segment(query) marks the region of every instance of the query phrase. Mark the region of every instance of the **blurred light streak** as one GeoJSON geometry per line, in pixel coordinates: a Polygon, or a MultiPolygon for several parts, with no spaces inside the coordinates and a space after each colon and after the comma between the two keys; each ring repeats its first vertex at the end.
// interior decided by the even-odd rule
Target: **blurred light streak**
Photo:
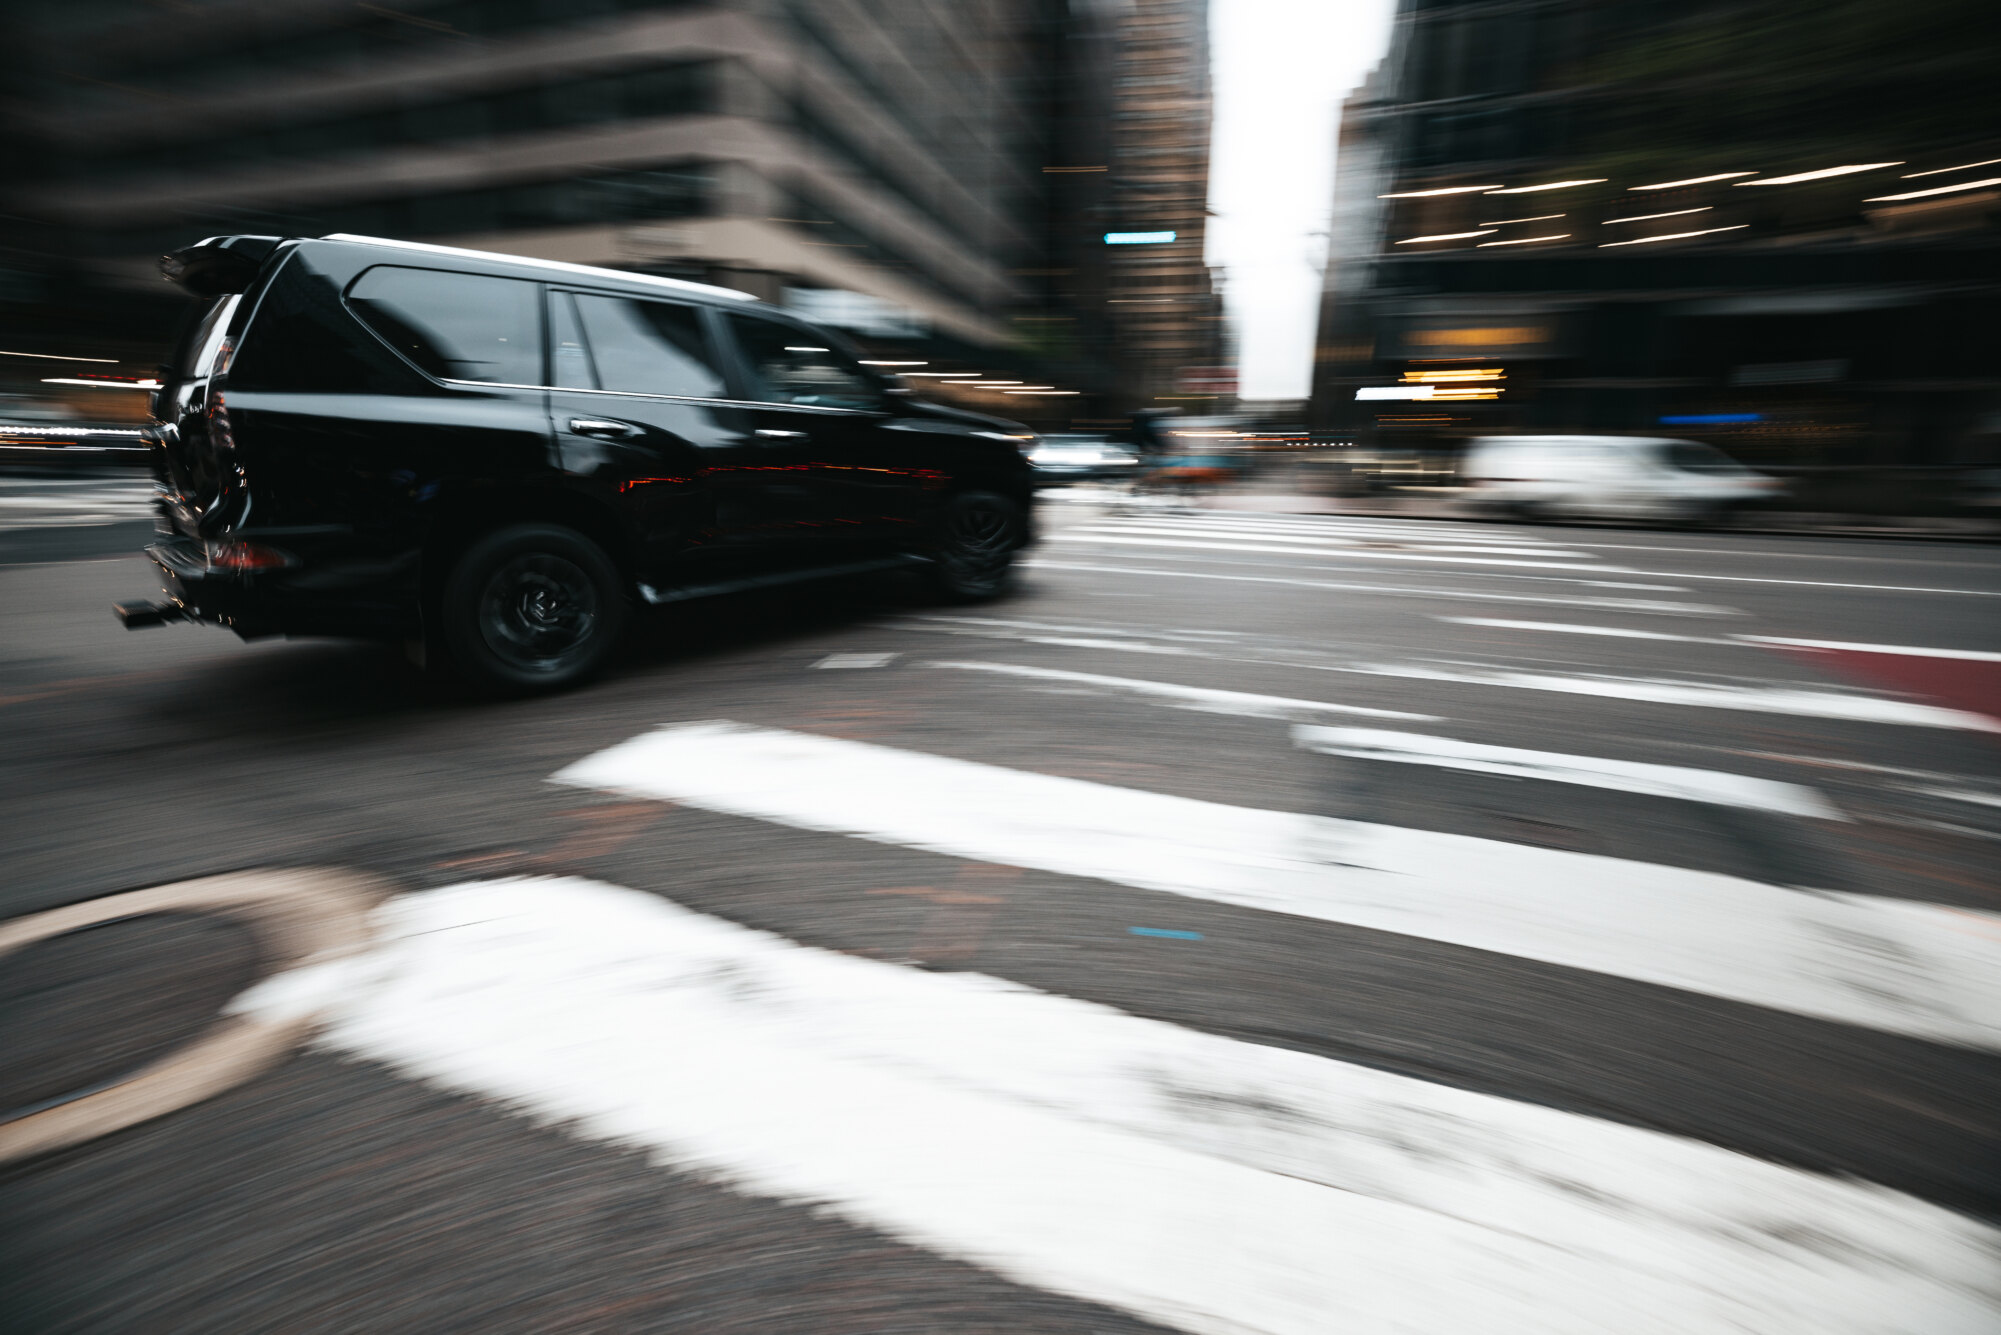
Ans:
{"type": "Polygon", "coordinates": [[[1869,197],[1863,202],[1885,202],[1907,200],[1972,190],[2001,184],[2001,177],[1994,177],[1958,184],[1931,188],[1879,197],[1869,197]]]}
{"type": "Polygon", "coordinates": [[[1629,187],[1630,190],[1655,190],[1675,188],[1732,179],[1738,177],[1759,175],[1756,171],[1736,171],[1629,187]]]}
{"type": "Polygon", "coordinates": [[[1603,243],[1597,248],[1607,248],[1637,244],[1643,244],[1695,237],[1733,230],[1741,230],[1749,224],[1739,224],[1733,226],[1639,238],[1613,243],[1603,243]]]}
{"type": "Polygon", "coordinates": [[[1425,235],[1399,240],[1395,244],[1408,244],[1469,238],[1492,234],[1494,229],[1487,229],[1457,233],[1425,235]]]}
{"type": "Polygon", "coordinates": [[[1415,383],[1488,380],[1505,378],[1503,368],[1474,369],[1406,372],[1401,377],[1405,383],[1415,383]]]}
{"type": "Polygon", "coordinates": [[[1606,220],[1600,225],[1608,225],[1677,216],[1712,210],[1714,206],[1700,206],[1702,207],[1663,212],[1645,215],[1637,215],[1606,220]]]}
{"type": "Polygon", "coordinates": [[[873,360],[865,359],[860,361],[861,365],[891,367],[914,366],[924,366],[930,364],[926,361],[917,360],[909,361],[883,360],[873,360]]]}
{"type": "Polygon", "coordinates": [[[139,437],[147,434],[142,429],[119,429],[81,426],[67,427],[8,426],[0,427],[0,433],[9,436],[25,435],[74,436],[84,435],[97,436],[122,436],[139,437]]]}
{"type": "Polygon", "coordinates": [[[1934,169],[1917,173],[1904,174],[1903,179],[1912,179],[1937,174],[1941,174],[2001,163],[2001,158],[1985,160],[1950,167],[1934,169]]]}
{"type": "Polygon", "coordinates": [[[1379,195],[1378,198],[1394,199],[1399,198],[1419,198],[1477,192],[1487,192],[1496,188],[1491,185],[1447,187],[1394,193],[1379,195]]]}
{"type": "Polygon", "coordinates": [[[1481,227],[1496,227],[1504,225],[1523,223],[1533,221],[1550,220],[1567,216],[1563,213],[1549,215],[1539,215],[1523,218],[1485,222],[1480,223],[1481,227]]]}
{"type": "Polygon", "coordinates": [[[106,358],[69,356],[53,354],[42,354],[13,351],[0,351],[0,356],[20,357],[34,359],[111,364],[117,364],[118,359],[106,358]]]}
{"type": "Polygon", "coordinates": [[[149,379],[134,381],[95,380],[76,378],[44,378],[40,383],[103,388],[130,389],[155,389],[160,387],[161,381],[149,379]]]}
{"type": "Polygon", "coordinates": [[[1587,178],[1544,183],[1535,185],[1490,190],[1484,193],[1496,195],[1513,195],[1539,192],[1586,185],[1604,183],[1609,178],[1587,178]]]}
{"type": "Polygon", "coordinates": [[[1476,248],[1486,248],[1498,246],[1509,246],[1556,240],[1569,238],[1572,234],[1552,234],[1541,236],[1511,239],[1498,242],[1479,243],[1476,248]]]}
{"type": "Polygon", "coordinates": [[[1757,180],[1736,182],[1736,186],[1764,186],[1797,183],[1830,178],[1904,164],[1900,162],[1878,162],[1876,163],[1853,164],[1788,175],[1757,180]]]}
{"type": "Polygon", "coordinates": [[[1430,384],[1357,388],[1355,395],[1356,401],[1409,399],[1414,400],[1427,400],[1434,397],[1437,387],[1430,384]]]}
{"type": "Polygon", "coordinates": [[[1104,234],[1104,244],[1109,245],[1164,244],[1175,242],[1177,235],[1176,231],[1133,232],[1108,232],[1104,234]]]}
{"type": "Polygon", "coordinates": [[[1005,390],[1004,393],[1021,395],[1042,396],[1075,396],[1081,391],[1062,389],[1025,389],[1023,390],[1005,390]]]}

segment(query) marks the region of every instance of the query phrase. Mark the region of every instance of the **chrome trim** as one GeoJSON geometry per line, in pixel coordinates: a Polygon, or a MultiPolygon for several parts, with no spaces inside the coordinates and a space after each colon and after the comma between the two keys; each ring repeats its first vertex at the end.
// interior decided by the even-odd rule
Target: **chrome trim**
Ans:
{"type": "Polygon", "coordinates": [[[827,406],[732,400],[689,396],[661,395],[627,391],[615,391],[506,382],[489,382],[458,379],[442,379],[440,383],[477,389],[503,388],[574,394],[585,394],[744,409],[776,410],[796,412],[867,417],[881,417],[890,415],[876,410],[835,408],[827,406]]]}
{"type": "Polygon", "coordinates": [[[640,283],[678,292],[723,298],[744,302],[758,302],[757,298],[738,290],[682,280],[509,254],[335,232],[319,238],[323,240],[374,245],[420,253],[490,261],[497,260],[541,270],[580,275],[600,280],[615,280],[621,284],[640,283]]]}

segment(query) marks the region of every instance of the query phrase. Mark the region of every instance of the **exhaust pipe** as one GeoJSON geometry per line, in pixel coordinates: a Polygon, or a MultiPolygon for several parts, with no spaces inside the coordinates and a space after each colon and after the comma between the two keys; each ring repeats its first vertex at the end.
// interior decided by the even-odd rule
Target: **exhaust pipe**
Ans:
{"type": "Polygon", "coordinates": [[[149,601],[134,601],[114,604],[114,613],[128,631],[158,626],[190,619],[184,610],[175,604],[149,601]]]}

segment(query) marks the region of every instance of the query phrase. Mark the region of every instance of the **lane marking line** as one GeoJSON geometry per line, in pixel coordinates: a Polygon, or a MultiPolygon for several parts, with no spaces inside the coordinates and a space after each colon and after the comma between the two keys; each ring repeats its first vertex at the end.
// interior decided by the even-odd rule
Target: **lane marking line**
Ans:
{"type": "Polygon", "coordinates": [[[1848,818],[1820,792],[1804,785],[1717,771],[1479,744],[1438,736],[1367,729],[1301,724],[1291,730],[1296,747],[1348,758],[1420,765],[1477,773],[1565,783],[1826,820],[1844,821],[1848,818]]]}
{"type": "MultiPolygon", "coordinates": [[[[1408,721],[1440,722],[1440,716],[1402,711],[1309,700],[1090,673],[972,660],[933,660],[924,666],[999,674],[1030,679],[1082,684],[1175,701],[1187,709],[1255,718],[1288,719],[1303,715],[1334,713],[1408,721]]],[[[1111,647],[1127,647],[1112,642],[1111,647]]]]}
{"type": "Polygon", "coordinates": [[[1597,608],[1664,615],[1715,616],[1744,615],[1738,609],[1716,605],[1638,599],[1526,595],[1338,582],[1271,576],[1240,575],[1150,567],[1137,568],[1054,561],[1036,558],[1020,563],[1027,568],[1265,584],[1333,591],[1384,595],[1597,608]]]}
{"type": "Polygon", "coordinates": [[[1711,643],[1731,643],[1721,638],[1690,636],[1654,631],[1525,620],[1456,616],[1434,614],[1433,620],[1482,627],[1665,641],[1711,643]]]}
{"type": "Polygon", "coordinates": [[[659,1163],[851,1222],[1037,1288],[1109,1305],[1197,1335],[1317,1335],[1330,1329],[1684,1335],[1689,1331],[1807,1329],[1845,1335],[1893,1329],[1972,1332],[1996,1323],[1995,1228],[1869,1183],[1766,1163],[1694,1140],[1180,1027],[975,973],[933,973],[806,946],[688,910],[654,895],[570,878],[466,884],[399,897],[379,911],[381,968],[332,1015],[317,1044],[456,1092],[497,1100],[571,1137],[638,1148],[659,1163]]]}
{"type": "Polygon", "coordinates": [[[898,654],[894,652],[847,652],[827,655],[811,666],[820,669],[872,669],[886,666],[897,658],[898,654]]]}
{"type": "Polygon", "coordinates": [[[1810,649],[1990,662],[2001,662],[2001,652],[1993,652],[1834,641],[1757,635],[1740,635],[1732,638],[1755,643],[1810,649]]]}
{"type": "Polygon", "coordinates": [[[1065,531],[1050,534],[1047,540],[1102,545],[1115,545],[1266,554],[1336,556],[1344,560],[1372,560],[1464,566],[1499,567],[1616,573],[1640,573],[1621,566],[1594,563],[1584,567],[1573,561],[1544,561],[1397,553],[1345,548],[1335,553],[1322,548],[1159,538],[1083,535],[1065,531]]]}
{"type": "Polygon", "coordinates": [[[1680,680],[1564,675],[1497,669],[1442,668],[1415,664],[1382,664],[1341,667],[1322,666],[1318,669],[1420,680],[1584,695],[1663,704],[1886,724],[2001,733],[2001,722],[1971,712],[1881,697],[1786,687],[1735,687],[1680,680]]]}
{"type": "Polygon", "coordinates": [[[668,725],[581,760],[551,777],[556,783],[656,798],[793,827],[1424,938],[1962,1046],[2001,1049],[2001,917],[1865,895],[1787,889],[1711,873],[1464,836],[1223,804],[813,735],[720,722],[668,725]]]}

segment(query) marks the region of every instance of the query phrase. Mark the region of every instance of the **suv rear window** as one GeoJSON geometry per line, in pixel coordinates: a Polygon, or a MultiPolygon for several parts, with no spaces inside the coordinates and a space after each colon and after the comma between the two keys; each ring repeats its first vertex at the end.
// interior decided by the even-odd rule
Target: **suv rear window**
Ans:
{"type": "Polygon", "coordinates": [[[348,304],[367,325],[426,373],[441,379],[529,385],[543,383],[538,288],[528,281],[434,270],[384,266],[367,270],[349,290],[348,304]]]}
{"type": "Polygon", "coordinates": [[[239,293],[212,298],[204,311],[185,328],[170,365],[173,372],[182,378],[194,378],[206,375],[212,366],[229,320],[242,299],[239,293]]]}

